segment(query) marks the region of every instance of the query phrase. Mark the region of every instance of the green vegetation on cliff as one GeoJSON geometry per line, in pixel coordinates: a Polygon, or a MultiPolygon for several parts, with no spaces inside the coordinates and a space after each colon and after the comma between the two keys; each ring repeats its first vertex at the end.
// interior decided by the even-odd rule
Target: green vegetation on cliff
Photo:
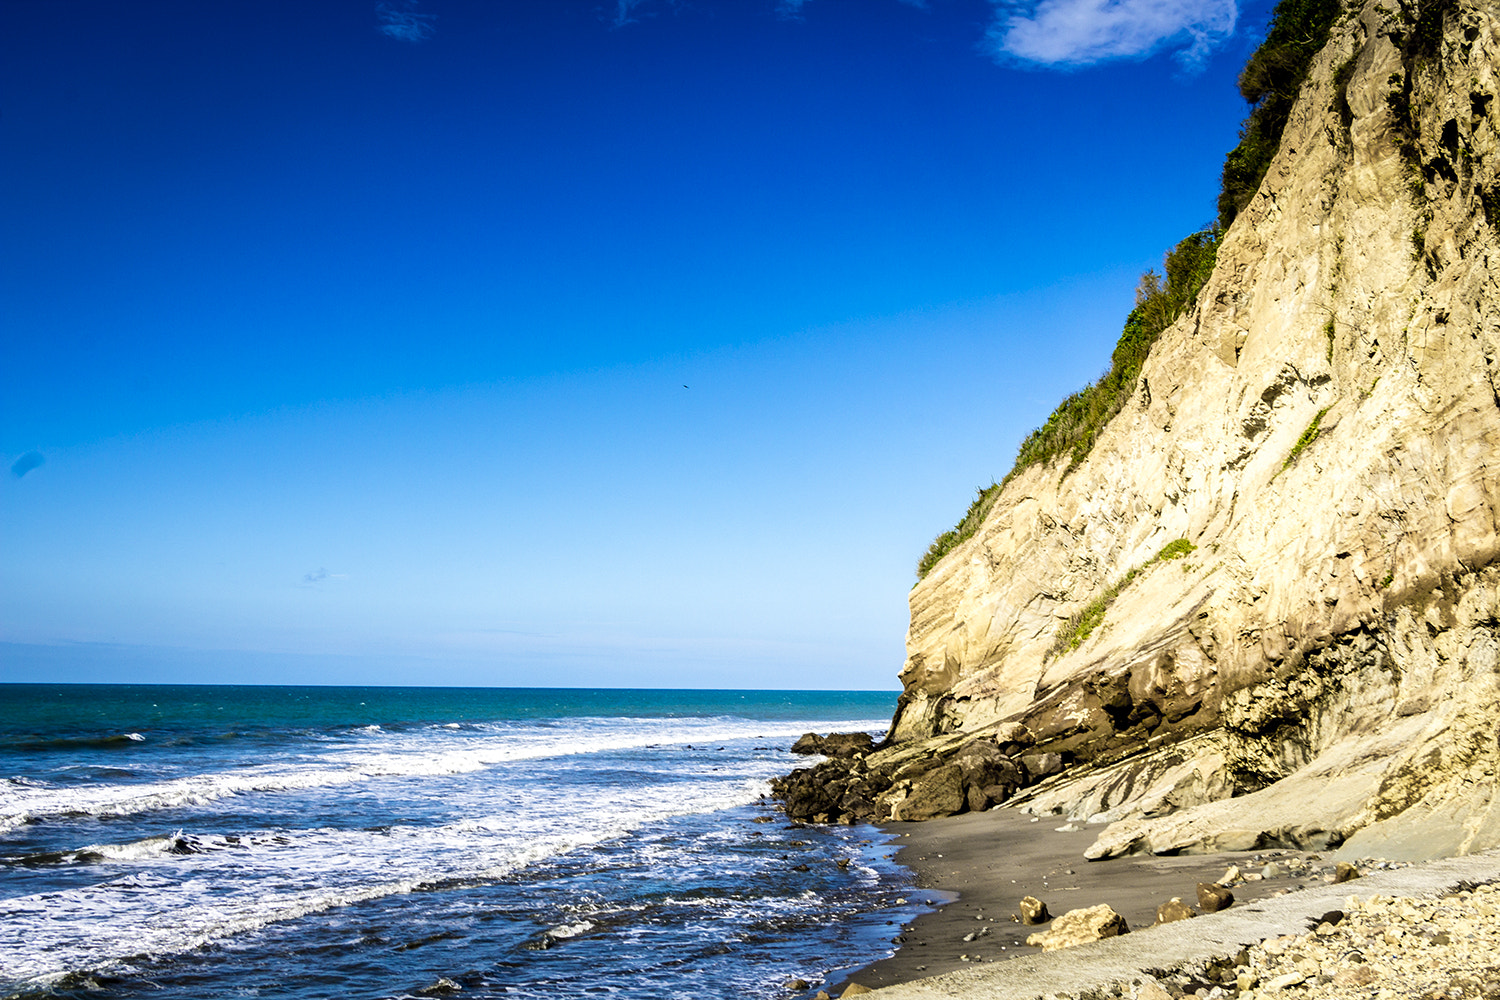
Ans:
{"type": "Polygon", "coordinates": [[[1164,263],[1165,278],[1151,270],[1142,277],[1136,291],[1136,305],[1127,318],[1123,332],[1111,356],[1111,367],[1100,379],[1066,398],[1041,427],[1031,432],[1022,443],[1014,467],[1002,481],[981,489],[960,523],[937,537],[917,565],[917,575],[921,579],[949,552],[977,531],[1005,483],[1029,466],[1048,463],[1062,455],[1070,456],[1064,475],[1076,468],[1087,456],[1103,427],[1121,410],[1134,391],[1149,350],[1161,333],[1192,304],[1213,269],[1222,232],[1211,228],[1185,238],[1167,254],[1164,263]]]}
{"type": "Polygon", "coordinates": [[[1078,648],[1104,620],[1106,613],[1120,593],[1148,568],[1157,563],[1181,558],[1196,550],[1196,546],[1183,537],[1168,543],[1150,560],[1132,569],[1118,581],[1109,587],[1070,619],[1068,623],[1059,630],[1048,657],[1078,648]]]}
{"type": "Polygon", "coordinates": [[[1240,129],[1240,142],[1226,157],[1218,203],[1220,225],[1226,228],[1254,197],[1276,152],[1291,111],[1314,57],[1326,45],[1331,27],[1343,10],[1342,0],[1280,0],[1272,15],[1266,38],[1252,55],[1239,76],[1239,92],[1253,107],[1240,129]]]}
{"type": "Polygon", "coordinates": [[[1326,43],[1332,26],[1343,11],[1343,0],[1280,0],[1271,16],[1266,39],[1251,56],[1239,78],[1239,89],[1252,108],[1241,128],[1239,145],[1227,155],[1218,202],[1219,224],[1182,239],[1165,257],[1165,277],[1148,270],[1137,287],[1136,302],[1111,357],[1111,367],[1100,379],[1065,399],[1042,425],[1023,440],[1014,467],[1000,482],[981,489],[960,523],[939,535],[916,565],[921,580],[946,554],[976,533],[1006,483],[1024,469],[1069,455],[1064,477],[1086,458],[1102,428],[1121,410],[1134,391],[1144,362],[1157,337],[1194,302],[1212,271],[1223,232],[1255,194],[1278,147],[1292,107],[1314,57],[1326,43]]]}

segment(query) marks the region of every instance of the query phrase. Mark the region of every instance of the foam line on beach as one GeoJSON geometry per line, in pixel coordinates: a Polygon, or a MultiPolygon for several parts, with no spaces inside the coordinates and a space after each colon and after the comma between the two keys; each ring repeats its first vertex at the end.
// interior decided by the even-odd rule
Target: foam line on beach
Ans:
{"type": "Polygon", "coordinates": [[[1242,948],[1279,935],[1306,933],[1311,919],[1345,904],[1350,895],[1365,898],[1375,894],[1418,899],[1436,898],[1468,886],[1500,881],[1500,850],[1477,855],[1433,861],[1398,870],[1375,873],[1353,882],[1308,889],[1254,902],[1222,911],[1056,952],[1027,956],[874,990],[871,995],[886,1000],[932,1000],[956,997],[982,997],[986,1000],[1037,1000],[1047,994],[1093,990],[1128,983],[1149,975],[1231,957],[1242,948]]]}

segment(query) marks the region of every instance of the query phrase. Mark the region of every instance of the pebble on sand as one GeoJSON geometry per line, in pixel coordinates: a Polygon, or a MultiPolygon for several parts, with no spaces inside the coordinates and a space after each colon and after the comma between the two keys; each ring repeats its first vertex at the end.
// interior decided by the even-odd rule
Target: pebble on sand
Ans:
{"type": "Polygon", "coordinates": [[[1018,904],[1022,923],[1029,925],[1036,925],[1047,922],[1050,917],[1046,904],[1035,897],[1028,895],[1020,900],[1018,904]]]}

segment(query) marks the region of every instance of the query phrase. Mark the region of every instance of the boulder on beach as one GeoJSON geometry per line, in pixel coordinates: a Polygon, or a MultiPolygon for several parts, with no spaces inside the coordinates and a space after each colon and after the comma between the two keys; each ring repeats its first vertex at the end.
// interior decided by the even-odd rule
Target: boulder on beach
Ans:
{"type": "Polygon", "coordinates": [[[1058,950],[1129,933],[1129,928],[1126,919],[1105,903],[1094,907],[1072,910],[1056,918],[1048,931],[1029,935],[1026,941],[1027,945],[1041,948],[1044,952],[1058,950]]]}
{"type": "Polygon", "coordinates": [[[873,989],[864,986],[857,983],[851,983],[843,992],[839,997],[844,998],[866,994],[873,993],[873,989]]]}
{"type": "Polygon", "coordinates": [[[909,795],[893,809],[892,819],[918,821],[956,814],[964,810],[966,802],[962,781],[962,772],[957,764],[946,764],[929,771],[916,780],[909,795]]]}
{"type": "Polygon", "coordinates": [[[1198,913],[1191,905],[1186,903],[1179,897],[1175,897],[1157,908],[1156,923],[1158,925],[1196,917],[1198,913]]]}
{"type": "Polygon", "coordinates": [[[1197,883],[1197,897],[1199,906],[1204,912],[1209,913],[1217,912],[1227,908],[1234,902],[1234,894],[1226,887],[1216,883],[1197,883]]]}
{"type": "Polygon", "coordinates": [[[1048,921],[1050,917],[1046,904],[1033,896],[1026,896],[1021,899],[1018,905],[1022,924],[1037,925],[1048,921]]]}

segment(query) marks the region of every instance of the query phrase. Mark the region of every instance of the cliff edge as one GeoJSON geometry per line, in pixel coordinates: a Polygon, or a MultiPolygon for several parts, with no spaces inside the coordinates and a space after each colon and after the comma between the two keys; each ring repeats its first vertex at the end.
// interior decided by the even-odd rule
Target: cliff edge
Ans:
{"type": "Polygon", "coordinates": [[[1372,1],[1343,9],[1299,88],[1269,172],[1222,236],[1213,270],[1193,304],[1157,338],[1123,409],[1105,426],[1080,464],[1063,457],[1013,474],[972,536],[951,548],[913,589],[902,696],[887,748],[824,772],[837,793],[820,800],[827,813],[903,819],[1007,803],[1072,819],[1107,823],[1089,856],[1287,845],[1415,857],[1457,854],[1500,844],[1496,778],[1500,757],[1500,288],[1500,117],[1500,5],[1462,0],[1383,5],[1372,1]]]}

